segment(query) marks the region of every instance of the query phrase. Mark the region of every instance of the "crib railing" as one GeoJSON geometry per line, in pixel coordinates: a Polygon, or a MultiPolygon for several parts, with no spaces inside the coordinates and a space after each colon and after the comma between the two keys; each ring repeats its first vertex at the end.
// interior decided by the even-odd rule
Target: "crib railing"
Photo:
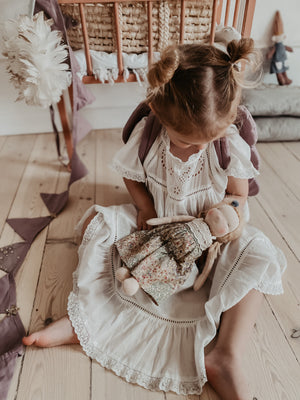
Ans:
{"type": "MultiPolygon", "coordinates": [[[[106,0],[57,0],[61,4],[76,4],[79,8],[80,17],[82,32],[87,69],[87,76],[83,77],[83,83],[100,83],[93,75],[92,61],[90,52],[89,35],[84,7],[88,4],[100,4],[105,5],[106,3],[113,4],[114,14],[114,23],[116,31],[116,47],[119,76],[116,80],[117,83],[123,81],[123,66],[122,51],[121,28],[119,16],[119,8],[121,3],[128,3],[128,0],[120,0],[116,1],[106,0]]],[[[242,36],[249,36],[251,28],[256,0],[211,0],[212,4],[212,14],[211,19],[209,41],[213,44],[216,24],[223,23],[226,27],[229,23],[229,17],[233,12],[233,19],[231,25],[237,29],[238,19],[242,11],[242,23],[241,32],[242,36]],[[244,10],[241,10],[241,5],[244,5],[244,10]]],[[[148,38],[148,61],[150,66],[153,59],[153,24],[152,5],[155,0],[131,0],[130,3],[146,3],[147,9],[148,30],[147,34],[148,38]]],[[[180,0],[180,19],[178,28],[179,32],[179,43],[184,43],[185,9],[187,0],[180,0]]],[[[133,81],[137,79],[134,74],[130,74],[128,81],[133,81]]]]}
{"type": "MultiPolygon", "coordinates": [[[[83,77],[83,82],[88,84],[101,82],[94,77],[90,47],[90,41],[86,17],[85,8],[88,4],[100,4],[104,5],[108,3],[113,5],[113,14],[115,29],[116,42],[117,62],[119,74],[115,82],[124,82],[123,74],[124,68],[123,63],[122,52],[121,23],[120,25],[119,11],[121,3],[133,3],[137,2],[146,4],[147,12],[147,42],[148,62],[151,66],[154,52],[153,47],[153,3],[158,0],[120,0],[116,1],[108,0],[57,0],[60,5],[76,5],[79,9],[83,42],[87,68],[87,75],[83,77]]],[[[240,31],[242,37],[246,37],[250,36],[256,0],[211,0],[211,17],[209,37],[209,42],[214,43],[216,24],[222,24],[225,26],[232,26],[240,31]]],[[[68,155],[70,159],[73,151],[72,145],[71,132],[68,124],[64,102],[62,98],[58,105],[61,120],[67,146],[68,155]]],[[[180,0],[180,14],[178,30],[179,32],[179,43],[184,43],[185,39],[185,22],[186,24],[185,10],[188,0],[180,0]]],[[[136,77],[134,73],[130,73],[127,79],[128,82],[136,81],[136,77]]],[[[71,98],[72,96],[72,87],[69,92],[71,98]]],[[[176,0],[170,0],[169,3],[173,2],[176,0]]]]}

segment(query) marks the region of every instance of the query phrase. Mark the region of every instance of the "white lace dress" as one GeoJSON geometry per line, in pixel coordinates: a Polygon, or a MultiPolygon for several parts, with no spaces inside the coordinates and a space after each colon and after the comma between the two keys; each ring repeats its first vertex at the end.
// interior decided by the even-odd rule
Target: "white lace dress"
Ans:
{"type": "MultiPolygon", "coordinates": [[[[93,210],[98,212],[87,228],[79,252],[79,263],[74,275],[74,287],[68,299],[68,314],[82,346],[86,354],[128,381],[152,390],[174,391],[179,394],[200,394],[207,379],[204,362],[204,349],[216,335],[221,313],[238,303],[252,288],[268,294],[279,294],[283,292],[281,277],[286,265],[284,256],[261,231],[248,225],[240,239],[224,246],[212,272],[210,280],[197,293],[191,288],[197,272],[196,265],[184,287],[158,307],[140,289],[134,297],[127,297],[121,290],[119,282],[115,278],[115,272],[121,263],[114,243],[136,229],[136,208],[132,205],[128,205],[106,207],[94,206],[84,214],[83,222],[93,210]]],[[[250,150],[233,125],[228,131],[231,150],[231,161],[226,171],[222,170],[219,165],[213,144],[209,144],[205,150],[192,155],[185,163],[171,154],[168,136],[163,130],[151,148],[142,167],[138,157],[138,146],[145,121],[141,120],[129,140],[116,155],[112,166],[124,177],[145,183],[152,194],[158,216],[185,214],[196,215],[200,210],[208,208],[223,199],[227,183],[227,177],[250,178],[257,174],[250,161],[250,150]]]]}

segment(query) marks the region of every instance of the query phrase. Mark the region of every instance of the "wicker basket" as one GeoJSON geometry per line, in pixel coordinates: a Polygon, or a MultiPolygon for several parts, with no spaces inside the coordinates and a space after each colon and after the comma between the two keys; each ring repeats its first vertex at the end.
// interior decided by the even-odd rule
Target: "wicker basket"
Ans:
{"type": "MultiPolygon", "coordinates": [[[[122,51],[128,53],[139,53],[146,52],[148,48],[148,41],[147,34],[148,30],[147,11],[147,7],[145,2],[119,2],[119,14],[121,34],[122,51]]],[[[113,5],[111,2],[104,5],[100,4],[85,4],[85,11],[90,49],[100,51],[104,51],[109,53],[117,51],[116,40],[116,32],[113,5]]],[[[152,14],[153,20],[152,28],[153,30],[153,51],[160,51],[170,43],[179,43],[180,21],[180,15],[181,11],[180,0],[171,0],[167,1],[154,1],[152,14]]],[[[184,37],[184,42],[189,43],[203,41],[207,42],[209,38],[213,4],[213,0],[192,0],[186,1],[185,12],[184,37]]],[[[61,5],[63,14],[71,17],[73,20],[78,21],[78,25],[68,30],[68,36],[71,47],[75,50],[83,48],[83,44],[82,29],[80,21],[79,8],[77,4],[68,5],[61,5]]]]}

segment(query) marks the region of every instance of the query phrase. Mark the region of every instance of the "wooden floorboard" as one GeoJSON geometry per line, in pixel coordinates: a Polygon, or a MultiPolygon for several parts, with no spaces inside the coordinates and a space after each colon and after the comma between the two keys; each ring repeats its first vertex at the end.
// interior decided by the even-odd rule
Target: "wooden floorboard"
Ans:
{"type": "MultiPolygon", "coordinates": [[[[259,196],[250,200],[251,222],[265,233],[285,254],[288,264],[283,280],[285,294],[278,296],[266,295],[246,355],[246,371],[253,395],[259,400],[300,400],[300,340],[292,337],[293,330],[300,329],[300,239],[300,180],[300,142],[282,142],[278,143],[262,143],[258,146],[262,160],[260,181],[261,189],[259,196]]],[[[43,326],[46,320],[50,318],[54,320],[65,314],[68,294],[72,286],[72,274],[77,262],[77,248],[74,227],[88,207],[95,203],[103,205],[120,204],[130,202],[130,198],[121,179],[109,167],[114,153],[122,144],[120,130],[93,131],[78,145],[78,154],[88,168],[89,174],[71,186],[69,202],[65,209],[35,240],[16,278],[18,302],[21,317],[26,330],[32,331],[43,326]]],[[[99,400],[141,400],[218,400],[218,396],[206,384],[201,396],[179,396],[173,393],[152,392],[128,383],[86,356],[78,345],[47,349],[27,348],[24,357],[19,357],[7,400],[99,400]]],[[[52,134],[11,137],[0,137],[0,167],[5,173],[0,176],[1,206],[0,212],[1,246],[21,240],[5,222],[6,217],[35,217],[49,214],[40,197],[39,192],[59,193],[67,189],[69,178],[68,170],[58,162],[52,134]]]]}
{"type": "Polygon", "coordinates": [[[0,194],[1,201],[0,214],[0,230],[2,233],[6,218],[7,218],[14,200],[15,195],[21,180],[33,147],[37,137],[36,135],[23,136],[14,136],[5,138],[1,137],[0,160],[1,179],[0,194]]]}

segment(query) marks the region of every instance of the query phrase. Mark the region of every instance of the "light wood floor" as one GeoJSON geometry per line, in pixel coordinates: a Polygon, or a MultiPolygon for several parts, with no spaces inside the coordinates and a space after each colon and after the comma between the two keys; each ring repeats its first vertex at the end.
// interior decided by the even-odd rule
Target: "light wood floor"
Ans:
{"type": "MultiPolygon", "coordinates": [[[[252,223],[264,231],[284,252],[288,261],[288,269],[284,276],[284,296],[266,296],[249,345],[246,360],[246,370],[254,397],[260,400],[300,400],[300,337],[292,338],[293,329],[300,329],[300,142],[284,143],[265,143],[258,146],[262,159],[260,183],[261,189],[260,195],[250,201],[252,223]]],[[[107,165],[113,154],[121,144],[120,131],[92,132],[79,144],[79,153],[90,172],[88,176],[72,185],[69,202],[66,208],[35,240],[17,276],[17,303],[26,330],[33,331],[42,327],[47,318],[57,319],[65,314],[67,297],[72,285],[71,275],[76,265],[76,246],[73,230],[74,226],[87,208],[94,203],[106,205],[128,202],[129,198],[119,177],[108,169],[107,165]]],[[[18,359],[8,398],[10,400],[117,400],[184,400],[217,400],[218,398],[207,384],[201,396],[178,396],[172,393],[152,392],[128,383],[89,359],[77,345],[48,349],[28,348],[23,356],[18,359]]],[[[49,134],[0,137],[0,180],[1,204],[0,211],[1,247],[21,240],[5,222],[6,218],[44,216],[49,214],[39,195],[40,192],[61,192],[66,189],[69,175],[57,161],[53,136],[49,134]]]]}

